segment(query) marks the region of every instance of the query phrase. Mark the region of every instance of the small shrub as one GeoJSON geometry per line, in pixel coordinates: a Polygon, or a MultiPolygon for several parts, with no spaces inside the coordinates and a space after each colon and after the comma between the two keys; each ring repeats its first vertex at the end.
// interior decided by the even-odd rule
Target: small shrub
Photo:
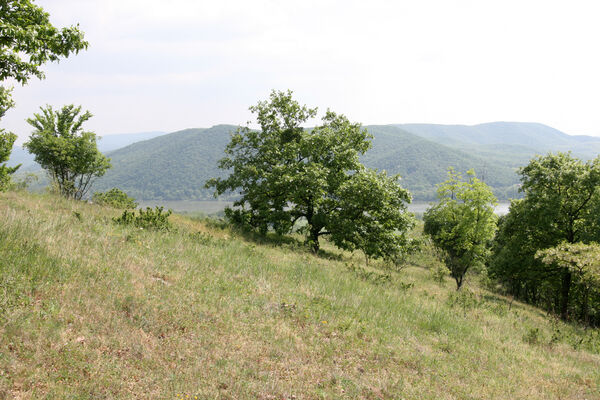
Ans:
{"type": "Polygon", "coordinates": [[[352,263],[353,264],[347,265],[347,269],[358,277],[363,280],[377,285],[386,284],[391,281],[391,275],[388,273],[384,273],[384,274],[372,271],[368,271],[363,268],[352,263]]]}
{"type": "Polygon", "coordinates": [[[533,345],[538,344],[540,341],[541,334],[540,333],[539,328],[532,328],[528,329],[527,333],[523,335],[523,341],[526,343],[533,345]]]}
{"type": "Polygon", "coordinates": [[[432,279],[441,285],[449,274],[449,272],[445,265],[439,264],[438,263],[432,271],[431,274],[432,279]]]}
{"type": "Polygon", "coordinates": [[[172,213],[171,209],[163,213],[164,207],[157,207],[154,209],[148,207],[144,210],[139,208],[137,215],[135,211],[124,210],[123,214],[118,218],[114,218],[113,221],[118,224],[125,225],[130,225],[145,229],[168,230],[173,229],[168,219],[168,218],[172,213]]]}
{"type": "Polygon", "coordinates": [[[124,192],[117,188],[113,188],[106,192],[96,192],[92,197],[92,201],[97,204],[111,207],[121,209],[134,209],[138,207],[138,203],[136,203],[134,198],[130,197],[124,192]]]}
{"type": "Polygon", "coordinates": [[[448,298],[447,303],[450,307],[458,307],[462,308],[464,312],[471,309],[479,307],[480,301],[475,293],[467,289],[464,289],[450,294],[448,298]]]}

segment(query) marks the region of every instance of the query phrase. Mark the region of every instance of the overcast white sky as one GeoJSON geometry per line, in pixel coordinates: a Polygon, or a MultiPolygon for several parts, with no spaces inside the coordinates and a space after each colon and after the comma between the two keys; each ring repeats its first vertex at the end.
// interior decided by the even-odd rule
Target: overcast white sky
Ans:
{"type": "Polygon", "coordinates": [[[14,88],[17,105],[2,121],[2,126],[19,134],[21,143],[31,131],[24,121],[42,105],[80,104],[95,114],[87,126],[101,135],[161,130],[168,132],[191,127],[208,127],[220,123],[243,124],[251,118],[247,107],[268,96],[271,89],[292,89],[300,102],[346,114],[351,120],[369,124],[421,122],[471,124],[494,121],[528,121],[544,123],[571,134],[600,135],[600,54],[598,50],[600,1],[507,0],[335,1],[119,0],[38,0],[58,27],[79,23],[90,44],[89,50],[45,68],[47,79],[14,88]]]}

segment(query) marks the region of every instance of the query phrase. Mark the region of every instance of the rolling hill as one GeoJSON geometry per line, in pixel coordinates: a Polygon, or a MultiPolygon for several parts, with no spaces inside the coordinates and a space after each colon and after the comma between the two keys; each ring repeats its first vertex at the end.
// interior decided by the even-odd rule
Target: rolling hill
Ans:
{"type": "Polygon", "coordinates": [[[469,126],[465,125],[412,124],[394,125],[411,133],[437,143],[475,153],[483,157],[512,165],[522,165],[535,155],[544,154],[550,151],[572,151],[574,155],[586,159],[596,158],[600,152],[600,137],[570,135],[548,126],[538,123],[516,122],[493,122],[469,126]]]}
{"type": "MultiPolygon", "coordinates": [[[[202,188],[207,179],[224,174],[217,167],[217,162],[223,155],[223,151],[229,140],[229,135],[236,127],[232,125],[219,125],[206,129],[188,129],[134,144],[108,154],[114,167],[94,185],[96,190],[106,190],[112,187],[119,187],[138,199],[183,200],[212,199],[212,192],[202,188]]],[[[477,156],[430,141],[390,125],[366,127],[373,136],[373,147],[363,156],[363,162],[369,167],[386,170],[393,174],[399,173],[403,178],[403,185],[408,188],[417,200],[428,200],[434,197],[435,185],[445,179],[448,166],[454,166],[457,170],[464,171],[473,168],[485,175],[485,180],[494,187],[499,197],[504,198],[516,195],[517,178],[512,167],[496,162],[491,162],[477,156]]]]}

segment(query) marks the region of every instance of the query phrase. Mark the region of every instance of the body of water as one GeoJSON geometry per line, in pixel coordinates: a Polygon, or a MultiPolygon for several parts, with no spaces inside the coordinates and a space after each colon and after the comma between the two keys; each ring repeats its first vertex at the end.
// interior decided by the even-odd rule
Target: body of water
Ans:
{"type": "MultiPolygon", "coordinates": [[[[408,211],[418,214],[422,214],[431,206],[432,202],[414,202],[408,206],[408,211]]],[[[495,213],[498,215],[504,215],[508,213],[510,205],[510,202],[499,202],[495,209],[495,213]]]]}
{"type": "MultiPolygon", "coordinates": [[[[140,207],[147,207],[162,206],[167,209],[171,209],[176,212],[214,214],[233,204],[232,202],[224,201],[174,201],[152,200],[147,200],[143,201],[140,201],[140,207]]],[[[431,202],[414,202],[408,206],[408,211],[418,214],[422,214],[431,206],[431,202]]],[[[496,214],[501,215],[507,214],[510,204],[509,202],[500,202],[496,208],[496,214]]]]}

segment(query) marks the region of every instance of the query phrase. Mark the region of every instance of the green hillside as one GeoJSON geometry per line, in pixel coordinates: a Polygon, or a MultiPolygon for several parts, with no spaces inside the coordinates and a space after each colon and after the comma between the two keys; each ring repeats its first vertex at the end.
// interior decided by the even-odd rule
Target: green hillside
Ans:
{"type": "Polygon", "coordinates": [[[403,186],[408,188],[417,200],[429,200],[435,197],[435,186],[446,179],[447,170],[449,166],[463,172],[473,168],[479,176],[483,178],[487,184],[493,187],[496,194],[499,198],[505,199],[518,196],[517,189],[518,178],[515,172],[515,168],[499,161],[491,161],[474,154],[444,146],[419,137],[399,128],[389,125],[366,127],[374,137],[372,147],[363,158],[364,163],[369,167],[386,170],[391,173],[399,173],[403,179],[403,186]]]}
{"type": "Polygon", "coordinates": [[[538,123],[510,122],[493,122],[475,125],[405,124],[395,125],[414,134],[437,143],[467,151],[481,156],[487,159],[508,163],[512,166],[517,165],[522,165],[533,156],[546,153],[550,151],[572,151],[574,155],[586,159],[596,158],[600,152],[600,137],[568,135],[554,128],[538,123]]]}
{"type": "MultiPolygon", "coordinates": [[[[139,199],[181,200],[190,199],[212,199],[212,192],[204,189],[204,184],[208,178],[224,175],[217,167],[217,162],[223,155],[223,151],[235,126],[220,125],[207,129],[189,129],[131,145],[108,154],[112,160],[113,168],[95,184],[95,190],[105,190],[116,186],[139,199]]],[[[416,199],[427,200],[434,198],[435,185],[445,179],[448,166],[464,171],[472,168],[484,175],[486,182],[494,187],[498,196],[504,198],[515,197],[517,178],[512,167],[499,162],[491,162],[468,153],[429,141],[393,126],[367,126],[368,131],[374,135],[373,146],[362,159],[368,167],[386,170],[390,173],[400,173],[403,178],[403,185],[411,190],[416,199]]]]}
{"type": "Polygon", "coordinates": [[[95,184],[94,189],[102,191],[114,187],[119,187],[133,197],[140,199],[181,200],[188,199],[212,199],[212,193],[204,188],[205,181],[212,177],[221,176],[222,172],[217,167],[217,162],[223,155],[223,151],[229,140],[229,135],[236,127],[229,125],[219,125],[208,129],[189,129],[161,136],[147,141],[139,142],[113,152],[107,153],[113,166],[102,179],[95,184]]]}
{"type": "Polygon", "coordinates": [[[314,256],[291,239],[278,246],[250,240],[214,222],[171,216],[177,231],[156,232],[112,224],[111,220],[119,211],[55,197],[8,192],[0,196],[0,398],[25,399],[463,399],[596,399],[600,385],[600,345],[597,330],[586,330],[551,319],[539,310],[485,290],[472,275],[459,296],[449,278],[438,283],[435,273],[437,262],[429,250],[416,256],[400,271],[383,270],[379,263],[365,268],[363,258],[326,247],[325,256],[314,256]]]}

